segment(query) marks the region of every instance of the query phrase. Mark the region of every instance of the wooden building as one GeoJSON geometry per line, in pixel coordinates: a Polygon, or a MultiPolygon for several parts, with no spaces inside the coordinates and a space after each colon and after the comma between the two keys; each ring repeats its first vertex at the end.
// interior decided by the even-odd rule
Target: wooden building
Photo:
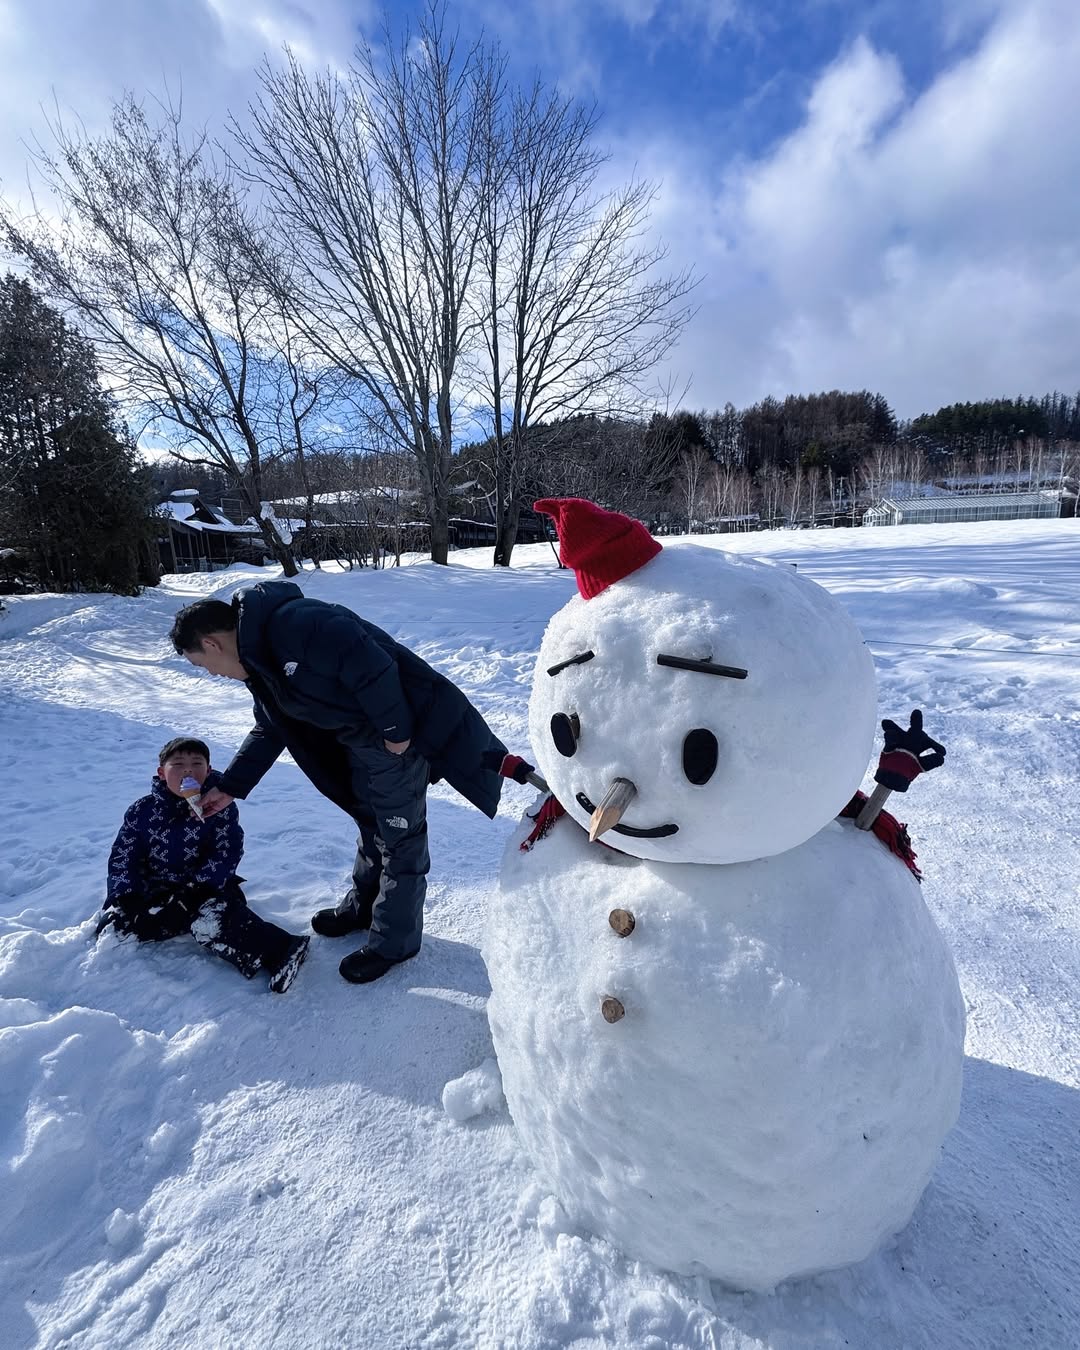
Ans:
{"type": "Polygon", "coordinates": [[[219,570],[238,562],[262,564],[266,553],[259,527],[251,522],[236,525],[220,507],[204,502],[195,489],[178,489],[158,508],[161,525],[159,548],[162,570],[167,573],[219,570]]]}

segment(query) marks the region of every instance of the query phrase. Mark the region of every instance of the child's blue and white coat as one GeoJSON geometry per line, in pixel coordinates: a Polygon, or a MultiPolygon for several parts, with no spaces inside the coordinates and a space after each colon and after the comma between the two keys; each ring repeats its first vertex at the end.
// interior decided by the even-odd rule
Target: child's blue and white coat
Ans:
{"type": "MultiPolygon", "coordinates": [[[[220,892],[233,877],[242,857],[244,835],[234,803],[202,822],[192,812],[187,800],[174,795],[161,778],[153,778],[151,792],[133,803],[128,809],[111,850],[108,867],[108,905],[123,908],[175,887],[194,886],[220,892]]],[[[204,785],[204,790],[214,785],[215,775],[211,774],[204,785]]]]}

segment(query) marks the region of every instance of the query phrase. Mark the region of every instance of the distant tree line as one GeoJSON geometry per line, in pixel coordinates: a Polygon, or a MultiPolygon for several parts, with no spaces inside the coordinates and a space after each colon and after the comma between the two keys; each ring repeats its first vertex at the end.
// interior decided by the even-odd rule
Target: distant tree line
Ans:
{"type": "Polygon", "coordinates": [[[872,445],[890,444],[897,438],[897,421],[884,396],[866,391],[847,393],[836,390],[814,395],[790,395],[781,401],[771,397],[740,411],[728,403],[722,411],[697,414],[704,446],[718,463],[755,473],[764,466],[823,468],[838,474],[850,474],[858,458],[872,445]]]}
{"type": "MultiPolygon", "coordinates": [[[[529,490],[535,497],[569,493],[588,496],[647,520],[660,529],[669,521],[678,527],[758,528],[776,524],[852,523],[862,508],[885,495],[916,495],[928,488],[1003,490],[1073,485],[1080,467],[1080,399],[1060,395],[957,405],[903,423],[897,419],[881,393],[832,391],[763,401],[740,410],[729,403],[720,411],[681,411],[633,420],[589,416],[534,428],[525,465],[529,490]]],[[[494,484],[493,447],[489,441],[467,445],[456,459],[456,480],[482,486],[494,484]]]]}
{"type": "MultiPolygon", "coordinates": [[[[900,423],[880,393],[833,391],[711,411],[679,411],[642,417],[584,414],[532,424],[522,432],[515,477],[522,506],[541,496],[578,494],[640,517],[660,532],[684,529],[753,529],[786,524],[854,523],[861,508],[884,495],[915,495],[929,485],[978,491],[1075,484],[1080,465],[1080,398],[1058,394],[958,404],[900,423]]],[[[226,505],[239,522],[250,514],[251,498],[237,493],[236,477],[211,458],[142,458],[101,382],[94,346],[25,281],[10,274],[0,282],[0,580],[56,590],[103,589],[129,594],[157,579],[155,503],[183,487],[226,505]]],[[[360,566],[398,558],[428,524],[425,486],[414,456],[389,442],[358,449],[345,437],[310,436],[304,453],[268,453],[261,464],[260,501],[281,503],[306,557],[340,556],[360,566]]],[[[494,436],[454,449],[446,468],[447,513],[485,522],[498,533],[502,451],[494,436]]]]}
{"type": "Polygon", "coordinates": [[[1060,442],[1080,442],[1080,394],[1071,397],[1054,392],[1039,400],[1027,397],[950,405],[915,418],[907,429],[908,436],[936,456],[969,456],[1008,452],[1019,441],[1033,439],[1054,445],[1060,442]]]}

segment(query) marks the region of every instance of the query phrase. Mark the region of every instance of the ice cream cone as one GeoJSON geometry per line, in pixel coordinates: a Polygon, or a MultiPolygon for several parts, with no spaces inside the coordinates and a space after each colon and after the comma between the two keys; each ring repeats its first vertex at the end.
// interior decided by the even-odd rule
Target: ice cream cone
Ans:
{"type": "Polygon", "coordinates": [[[201,821],[203,817],[203,812],[198,800],[202,792],[202,786],[192,777],[186,777],[180,782],[179,795],[187,800],[194,815],[201,821]]]}

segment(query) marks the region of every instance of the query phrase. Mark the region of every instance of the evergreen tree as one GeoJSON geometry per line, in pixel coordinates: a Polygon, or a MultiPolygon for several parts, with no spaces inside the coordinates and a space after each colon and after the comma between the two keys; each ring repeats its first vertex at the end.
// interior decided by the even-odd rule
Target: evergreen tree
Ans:
{"type": "Polygon", "coordinates": [[[977,453],[991,454],[1009,449],[1018,439],[1030,437],[1045,439],[1051,431],[1052,423],[1047,400],[1041,404],[1033,398],[1020,397],[949,405],[914,419],[910,428],[911,437],[931,455],[949,454],[967,456],[977,453]]]}
{"type": "Polygon", "coordinates": [[[118,428],[112,404],[101,388],[93,346],[38,296],[27,282],[9,274],[0,281],[0,543],[25,555],[40,586],[53,590],[109,590],[128,595],[157,580],[155,536],[150,475],[129,438],[118,428]]]}

